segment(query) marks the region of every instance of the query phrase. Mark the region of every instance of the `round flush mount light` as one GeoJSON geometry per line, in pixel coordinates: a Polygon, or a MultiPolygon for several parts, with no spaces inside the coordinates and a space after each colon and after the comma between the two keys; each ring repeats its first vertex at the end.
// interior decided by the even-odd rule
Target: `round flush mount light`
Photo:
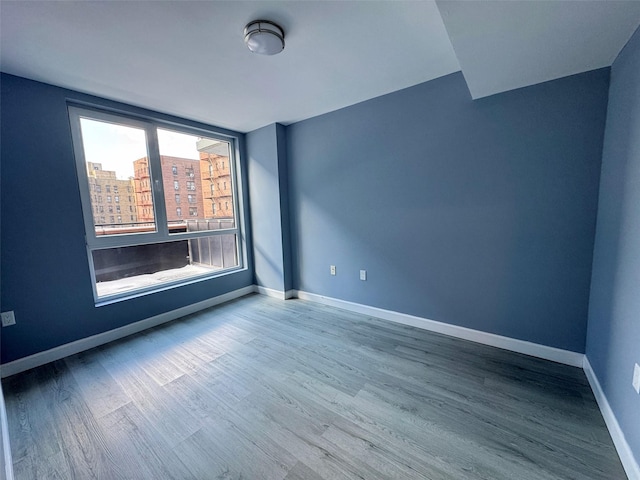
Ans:
{"type": "Polygon", "coordinates": [[[281,52],[284,48],[285,44],[284,39],[284,30],[273,22],[262,20],[256,20],[247,24],[244,30],[244,40],[249,50],[255,53],[265,55],[274,55],[281,52]]]}

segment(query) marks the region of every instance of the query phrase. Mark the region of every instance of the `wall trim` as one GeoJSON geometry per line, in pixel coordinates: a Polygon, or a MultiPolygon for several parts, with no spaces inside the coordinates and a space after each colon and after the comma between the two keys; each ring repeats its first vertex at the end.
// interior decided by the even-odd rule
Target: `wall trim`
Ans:
{"type": "Polygon", "coordinates": [[[298,290],[295,294],[297,298],[331,306],[370,316],[443,334],[532,356],[576,367],[582,368],[584,354],[485,332],[402,313],[333,298],[298,290]]]}
{"type": "Polygon", "coordinates": [[[587,356],[585,354],[583,362],[583,368],[609,432],[611,436],[619,457],[629,480],[640,480],[640,468],[628,443],[613,411],[611,408],[597,377],[591,366],[587,356]]]}
{"type": "Polygon", "coordinates": [[[1,384],[0,385],[0,442],[2,445],[2,469],[4,472],[4,476],[5,480],[14,480],[12,461],[12,458],[8,426],[8,422],[3,394],[1,384]]]}
{"type": "Polygon", "coordinates": [[[295,294],[295,290],[291,290],[283,291],[269,288],[257,285],[254,285],[254,289],[255,293],[257,293],[271,297],[280,299],[285,300],[292,298],[294,298],[295,294]]]}
{"type": "Polygon", "coordinates": [[[0,365],[0,376],[4,378],[66,357],[110,342],[196,312],[255,292],[254,284],[196,303],[173,310],[111,330],[75,341],[4,364],[0,365]]]}

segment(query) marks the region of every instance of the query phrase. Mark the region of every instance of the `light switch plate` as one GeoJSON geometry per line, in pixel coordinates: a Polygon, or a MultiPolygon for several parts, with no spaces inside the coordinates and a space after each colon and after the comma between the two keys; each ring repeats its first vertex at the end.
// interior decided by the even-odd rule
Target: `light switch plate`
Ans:
{"type": "Polygon", "coordinates": [[[360,280],[365,281],[366,281],[367,277],[367,274],[366,270],[360,270],[360,280]]]}

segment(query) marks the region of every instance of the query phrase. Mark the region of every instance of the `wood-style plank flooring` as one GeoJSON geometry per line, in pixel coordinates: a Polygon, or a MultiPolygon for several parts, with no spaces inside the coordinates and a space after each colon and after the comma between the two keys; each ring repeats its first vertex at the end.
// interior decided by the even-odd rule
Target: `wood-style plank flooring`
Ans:
{"type": "Polygon", "coordinates": [[[621,479],[626,477],[582,370],[299,300],[280,301],[255,294],[118,341],[3,380],[16,479],[255,479],[260,480],[377,479],[581,479],[621,479]]]}

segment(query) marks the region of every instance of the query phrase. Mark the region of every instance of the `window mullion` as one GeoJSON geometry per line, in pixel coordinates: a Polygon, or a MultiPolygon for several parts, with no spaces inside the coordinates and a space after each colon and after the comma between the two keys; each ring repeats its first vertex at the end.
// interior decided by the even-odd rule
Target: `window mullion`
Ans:
{"type": "Polygon", "coordinates": [[[169,233],[166,208],[166,204],[164,196],[165,194],[163,186],[162,167],[157,136],[157,131],[155,126],[151,125],[146,128],[148,141],[149,162],[152,185],[152,191],[157,232],[160,236],[168,239],[169,233]]]}

